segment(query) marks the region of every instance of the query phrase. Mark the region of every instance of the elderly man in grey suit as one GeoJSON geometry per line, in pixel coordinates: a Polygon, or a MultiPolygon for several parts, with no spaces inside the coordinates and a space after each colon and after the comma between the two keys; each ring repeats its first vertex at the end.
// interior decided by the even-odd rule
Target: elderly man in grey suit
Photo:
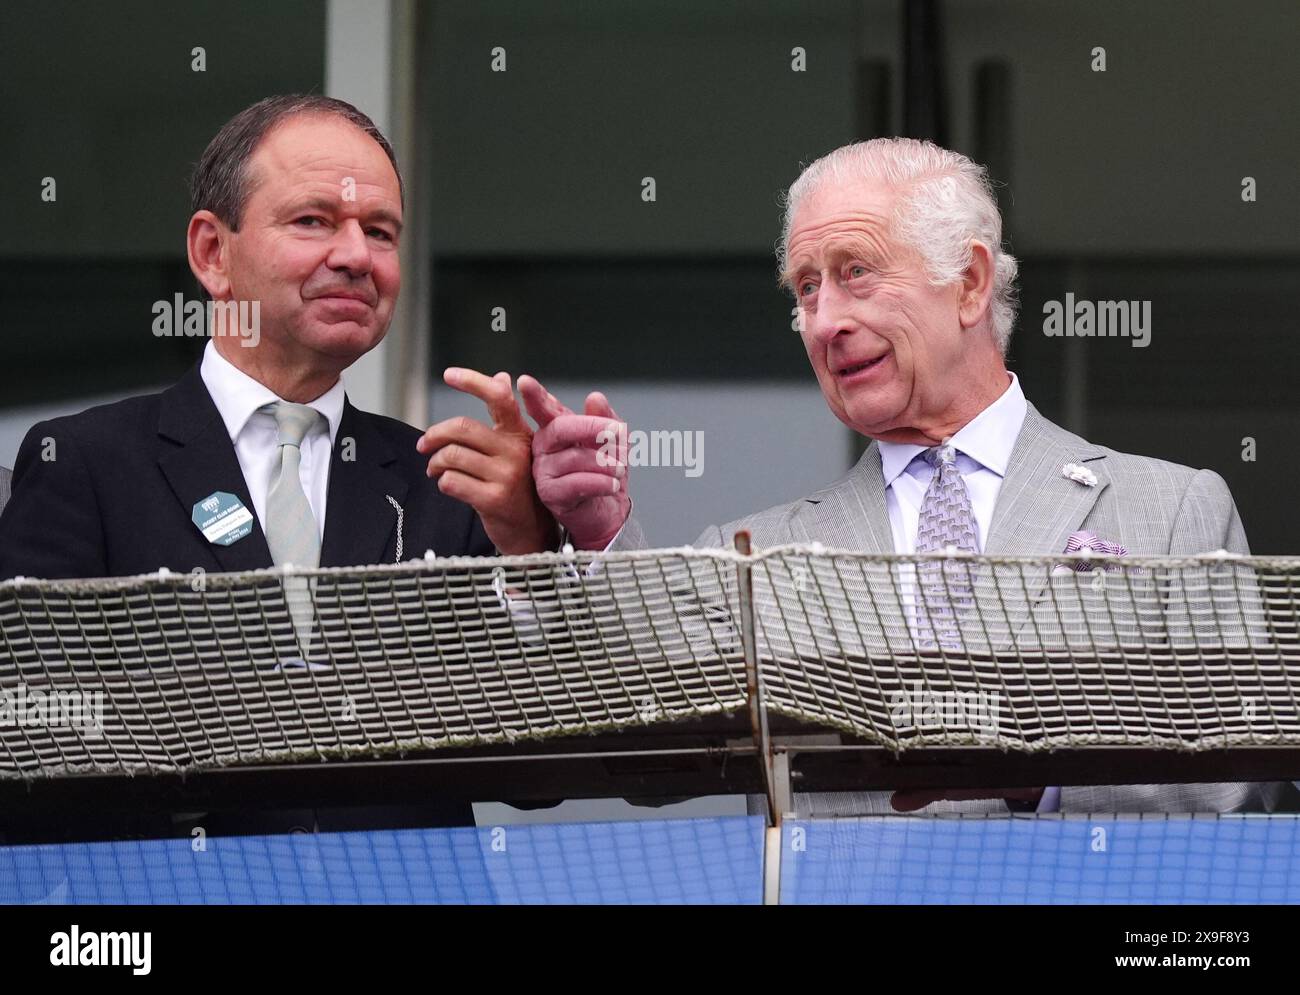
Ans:
{"type": "MultiPolygon", "coordinates": [[[[826,401],[840,421],[873,440],[847,476],[805,498],[705,531],[697,546],[729,545],[738,529],[748,529],[756,546],[812,541],[869,552],[924,552],[955,547],[991,555],[1062,554],[1071,535],[1085,531],[1138,555],[1248,552],[1246,537],[1229,490],[1220,475],[1096,446],[1047,420],[1026,398],[1020,380],[1004,363],[1015,316],[1016,259],[1003,250],[1001,218],[984,168],[961,155],[915,139],[878,139],[841,148],[810,164],[789,190],[779,260],[782,281],[797,300],[801,337],[826,401]]],[[[520,390],[540,429],[534,439],[534,472],[539,495],[581,549],[625,549],[644,545],[631,510],[624,464],[609,459],[607,442],[618,418],[602,394],[589,395],[583,415],[570,412],[531,377],[520,378],[520,390]]],[[[1031,791],[906,793],[893,796],[892,808],[933,812],[1054,811],[1229,811],[1272,807],[1278,785],[1214,784],[1035,789],[1031,791]]],[[[800,814],[890,811],[888,794],[798,797],[800,814]]]]}

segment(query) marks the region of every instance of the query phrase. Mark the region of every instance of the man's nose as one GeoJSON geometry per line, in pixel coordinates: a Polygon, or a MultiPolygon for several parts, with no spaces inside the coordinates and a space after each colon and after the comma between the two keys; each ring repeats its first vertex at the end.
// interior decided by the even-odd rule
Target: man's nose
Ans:
{"type": "Polygon", "coordinates": [[[851,307],[852,297],[834,281],[824,281],[818,290],[815,310],[804,312],[804,329],[813,342],[821,346],[827,346],[838,334],[850,332],[854,326],[851,319],[851,307]]]}
{"type": "Polygon", "coordinates": [[[354,220],[348,220],[342,224],[332,240],[326,263],[331,269],[348,271],[353,275],[365,275],[370,273],[373,267],[373,261],[370,247],[365,234],[358,222],[354,220]]]}

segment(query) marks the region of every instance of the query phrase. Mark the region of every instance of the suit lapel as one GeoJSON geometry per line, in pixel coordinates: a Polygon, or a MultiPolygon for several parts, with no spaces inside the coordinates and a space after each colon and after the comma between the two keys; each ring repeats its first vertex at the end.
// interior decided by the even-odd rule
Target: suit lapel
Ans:
{"type": "MultiPolygon", "coordinates": [[[[158,434],[165,442],[159,465],[187,519],[191,518],[194,505],[218,490],[234,494],[251,512],[253,507],[234,447],[196,365],[175,385],[161,396],[158,434]]],[[[250,534],[228,546],[210,543],[191,525],[222,571],[241,571],[271,567],[272,559],[260,524],[254,516],[253,530],[250,534]]]]}
{"type": "Polygon", "coordinates": [[[347,399],[332,453],[325,525],[320,566],[344,566],[390,562],[396,545],[394,534],[399,519],[389,498],[404,506],[408,490],[406,480],[394,470],[395,456],[390,445],[375,427],[373,417],[356,409],[347,399]]]}
{"type": "MultiPolygon", "coordinates": [[[[1022,429],[1014,446],[998,496],[984,553],[991,556],[1041,556],[1063,553],[1070,534],[1080,528],[1110,481],[1105,468],[1105,452],[1050,422],[1029,403],[1022,429]],[[1097,477],[1096,486],[1089,486],[1064,476],[1063,467],[1070,462],[1083,465],[1097,477]]],[[[1049,569],[1042,567],[1024,569],[1018,566],[997,568],[997,589],[977,584],[977,590],[988,599],[986,609],[994,618],[1005,612],[1013,636],[1028,620],[1035,605],[1041,600],[1049,580],[1049,569]]]]}
{"type": "Polygon", "coordinates": [[[876,553],[891,553],[895,551],[892,531],[885,502],[885,492],[880,454],[874,439],[846,477],[805,499],[813,507],[802,540],[822,542],[830,546],[876,553]]]}
{"type": "Polygon", "coordinates": [[[1001,485],[984,551],[988,555],[1046,555],[1063,552],[1068,537],[1085,519],[1109,482],[1104,472],[1105,452],[1049,422],[1029,403],[1022,429],[1013,448],[1006,475],[1001,485]],[[1062,469],[1069,462],[1087,466],[1097,477],[1097,486],[1087,486],[1064,476],[1062,469]]]}

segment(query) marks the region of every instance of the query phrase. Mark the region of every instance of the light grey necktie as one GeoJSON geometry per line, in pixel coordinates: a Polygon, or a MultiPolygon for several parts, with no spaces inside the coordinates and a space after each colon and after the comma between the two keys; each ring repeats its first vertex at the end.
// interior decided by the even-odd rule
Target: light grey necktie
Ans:
{"type": "Polygon", "coordinates": [[[324,417],[319,412],[309,406],[282,401],[278,401],[264,407],[277,419],[279,456],[266,503],[266,537],[274,564],[278,566],[290,563],[297,567],[314,568],[319,565],[320,549],[320,532],[300,478],[301,444],[311,427],[324,417]]]}
{"type": "MultiPolygon", "coordinates": [[[[975,521],[969,492],[957,468],[955,450],[945,439],[945,444],[926,450],[923,456],[934,468],[919,514],[916,553],[942,552],[950,547],[967,552],[978,552],[975,521]]],[[[960,649],[962,642],[958,621],[968,613],[974,602],[970,576],[966,564],[934,562],[919,564],[918,575],[921,593],[917,608],[918,645],[922,648],[960,649]]]]}
{"type": "MultiPolygon", "coordinates": [[[[320,532],[300,477],[301,445],[308,432],[324,416],[309,406],[283,401],[278,401],[264,407],[277,419],[279,456],[266,503],[266,538],[275,566],[289,564],[301,568],[317,568],[320,556],[320,532]]],[[[310,647],[313,619],[312,584],[305,578],[288,577],[284,583],[286,601],[302,653],[305,657],[310,647]]]]}

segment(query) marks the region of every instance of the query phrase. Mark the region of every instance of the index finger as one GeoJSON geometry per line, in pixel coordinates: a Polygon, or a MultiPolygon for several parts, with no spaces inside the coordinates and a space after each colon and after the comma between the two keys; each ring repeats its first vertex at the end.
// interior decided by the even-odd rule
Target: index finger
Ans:
{"type": "Polygon", "coordinates": [[[543,428],[560,415],[572,414],[569,408],[548,392],[537,379],[528,375],[521,375],[518,381],[519,391],[528,412],[537,423],[539,429],[543,428]]]}
{"type": "Polygon", "coordinates": [[[495,427],[515,428],[526,428],[515,397],[509,374],[503,372],[491,377],[471,369],[451,367],[444,371],[444,382],[452,388],[475,396],[485,403],[495,427]]]}

